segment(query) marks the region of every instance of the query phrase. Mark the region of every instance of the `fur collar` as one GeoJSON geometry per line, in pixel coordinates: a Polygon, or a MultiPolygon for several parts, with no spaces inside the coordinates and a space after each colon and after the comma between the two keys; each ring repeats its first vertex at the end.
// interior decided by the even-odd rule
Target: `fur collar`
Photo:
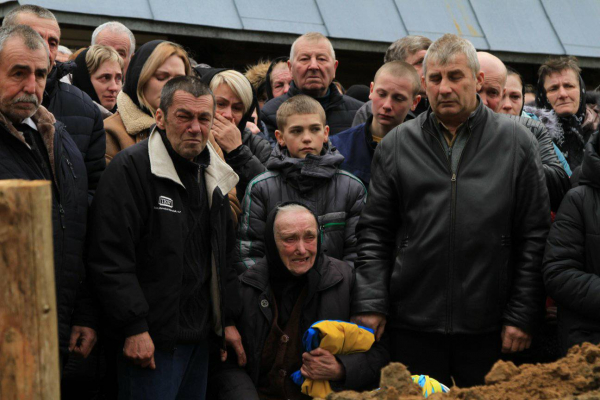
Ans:
{"type": "Polygon", "coordinates": [[[557,144],[562,144],[564,137],[564,132],[562,127],[559,122],[558,118],[554,112],[555,111],[525,105],[523,111],[528,114],[535,115],[545,126],[548,130],[550,136],[553,141],[557,144]]]}
{"type": "Polygon", "coordinates": [[[124,125],[128,134],[132,136],[136,136],[142,131],[150,129],[155,123],[155,119],[144,112],[138,107],[135,104],[125,92],[121,91],[117,97],[117,110],[118,110],[124,125]]]}

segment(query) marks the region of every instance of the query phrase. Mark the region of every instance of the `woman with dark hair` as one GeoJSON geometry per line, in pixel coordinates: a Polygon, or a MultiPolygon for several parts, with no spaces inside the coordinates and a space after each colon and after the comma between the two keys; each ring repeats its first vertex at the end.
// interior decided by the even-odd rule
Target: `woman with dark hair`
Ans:
{"type": "Polygon", "coordinates": [[[244,370],[231,361],[225,364],[211,381],[213,385],[213,398],[226,399],[309,399],[292,380],[289,375],[300,369],[302,376],[315,380],[329,381],[333,390],[364,390],[377,386],[380,371],[389,361],[389,354],[385,345],[386,338],[376,343],[366,352],[335,356],[324,349],[303,352],[302,336],[313,323],[324,320],[349,321],[352,287],[355,279],[353,268],[345,262],[327,257],[321,250],[321,236],[316,216],[305,206],[299,203],[287,202],[273,209],[266,220],[265,231],[265,257],[240,276],[241,290],[241,308],[238,312],[236,326],[240,332],[247,359],[244,370]]]}
{"type": "Polygon", "coordinates": [[[121,91],[123,83],[123,60],[113,48],[101,45],[95,45],[80,52],[74,60],[77,66],[72,77],[72,84],[90,96],[100,110],[104,119],[112,115],[116,110],[117,95],[121,91]]]}

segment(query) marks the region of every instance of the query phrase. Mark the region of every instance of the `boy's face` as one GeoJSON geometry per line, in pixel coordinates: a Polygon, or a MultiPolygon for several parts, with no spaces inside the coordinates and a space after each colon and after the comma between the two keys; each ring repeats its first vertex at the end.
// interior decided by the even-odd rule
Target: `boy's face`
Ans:
{"type": "Polygon", "coordinates": [[[321,117],[317,114],[297,114],[288,117],[286,125],[282,131],[276,129],[275,134],[278,142],[282,147],[286,147],[292,157],[297,158],[304,159],[307,154],[320,155],[324,143],[328,142],[329,127],[323,124],[321,117]]]}

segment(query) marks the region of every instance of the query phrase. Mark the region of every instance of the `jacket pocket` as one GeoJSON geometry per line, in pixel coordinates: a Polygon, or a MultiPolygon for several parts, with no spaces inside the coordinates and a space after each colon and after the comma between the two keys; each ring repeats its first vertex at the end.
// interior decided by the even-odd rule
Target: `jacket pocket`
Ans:
{"type": "Polygon", "coordinates": [[[328,256],[340,259],[343,259],[344,250],[345,236],[344,234],[346,226],[346,212],[333,212],[318,217],[322,245],[324,250],[328,256]]]}
{"type": "Polygon", "coordinates": [[[396,248],[395,262],[390,281],[390,302],[392,306],[391,312],[400,315],[405,308],[398,296],[401,293],[407,293],[402,288],[405,284],[402,277],[404,271],[404,267],[409,240],[409,236],[404,236],[399,242],[396,248]]]}

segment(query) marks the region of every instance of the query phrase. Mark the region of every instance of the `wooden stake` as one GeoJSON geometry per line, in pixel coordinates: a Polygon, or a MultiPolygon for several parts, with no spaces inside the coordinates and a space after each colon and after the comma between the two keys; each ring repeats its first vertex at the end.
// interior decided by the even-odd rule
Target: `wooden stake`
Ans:
{"type": "Polygon", "coordinates": [[[43,181],[0,180],[0,400],[40,399],[55,400],[60,399],[60,383],[59,360],[52,230],[52,196],[50,182],[43,181]]]}

